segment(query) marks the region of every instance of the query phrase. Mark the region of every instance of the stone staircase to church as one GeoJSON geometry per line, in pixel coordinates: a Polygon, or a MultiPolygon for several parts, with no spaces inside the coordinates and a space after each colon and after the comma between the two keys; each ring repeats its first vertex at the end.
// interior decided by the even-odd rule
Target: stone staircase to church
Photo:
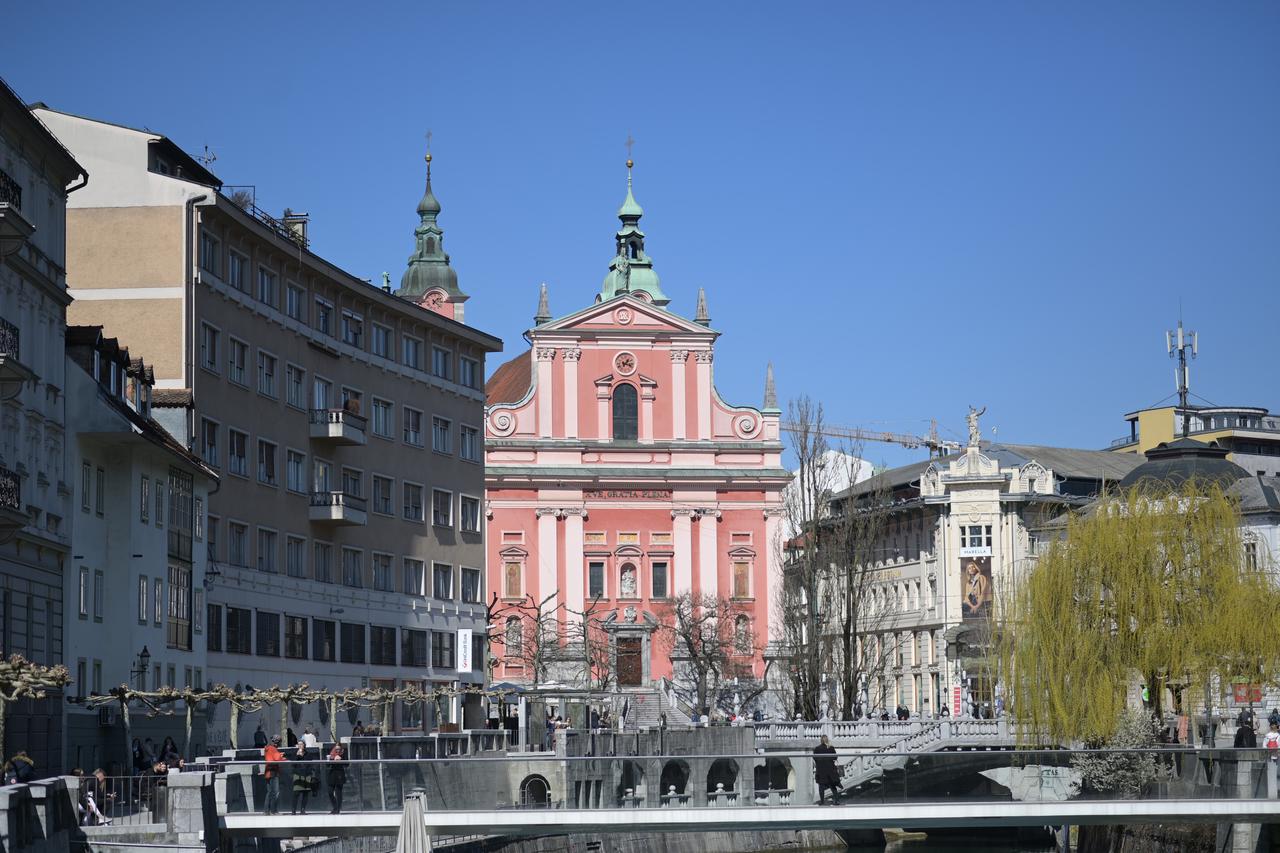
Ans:
{"type": "Polygon", "coordinates": [[[631,691],[622,694],[615,700],[618,714],[625,705],[628,710],[624,723],[624,731],[637,731],[643,728],[657,728],[661,723],[661,714],[665,711],[669,727],[673,722],[673,714],[662,694],[655,690],[631,691]]]}

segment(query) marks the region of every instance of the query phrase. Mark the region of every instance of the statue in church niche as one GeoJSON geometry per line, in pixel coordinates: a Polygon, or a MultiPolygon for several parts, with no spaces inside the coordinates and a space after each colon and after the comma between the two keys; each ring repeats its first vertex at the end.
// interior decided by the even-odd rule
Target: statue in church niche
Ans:
{"type": "Polygon", "coordinates": [[[638,590],[636,567],[632,564],[628,563],[623,566],[621,570],[620,587],[620,598],[636,598],[638,590]]]}
{"type": "Polygon", "coordinates": [[[970,446],[978,446],[980,442],[980,436],[979,419],[986,411],[985,405],[980,411],[970,404],[967,419],[970,446]]]}

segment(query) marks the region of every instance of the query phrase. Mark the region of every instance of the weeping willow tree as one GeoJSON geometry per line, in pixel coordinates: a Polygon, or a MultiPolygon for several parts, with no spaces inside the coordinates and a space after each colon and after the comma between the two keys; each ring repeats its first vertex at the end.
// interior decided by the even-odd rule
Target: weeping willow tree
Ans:
{"type": "Polygon", "coordinates": [[[1022,577],[1008,579],[997,609],[999,669],[1015,714],[1034,731],[1067,741],[1104,742],[1115,733],[1133,685],[1148,685],[1154,714],[1161,715],[1166,688],[1178,712],[1186,712],[1191,698],[1208,695],[1212,686],[1242,680],[1257,683],[1274,682],[1280,673],[1280,592],[1267,574],[1245,564],[1237,504],[1218,487],[1192,485],[1159,495],[1137,490],[1104,498],[1066,521],[1065,532],[1022,577]]]}

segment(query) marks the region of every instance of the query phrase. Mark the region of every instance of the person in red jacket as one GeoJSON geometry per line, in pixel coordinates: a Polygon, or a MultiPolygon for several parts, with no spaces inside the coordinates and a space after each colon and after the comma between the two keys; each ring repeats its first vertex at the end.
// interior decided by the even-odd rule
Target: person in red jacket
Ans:
{"type": "Polygon", "coordinates": [[[264,775],[267,785],[264,814],[268,815],[279,814],[278,807],[280,795],[280,773],[281,763],[286,759],[279,748],[282,739],[279,735],[275,735],[270,738],[270,742],[263,750],[263,756],[265,764],[264,775]]]}

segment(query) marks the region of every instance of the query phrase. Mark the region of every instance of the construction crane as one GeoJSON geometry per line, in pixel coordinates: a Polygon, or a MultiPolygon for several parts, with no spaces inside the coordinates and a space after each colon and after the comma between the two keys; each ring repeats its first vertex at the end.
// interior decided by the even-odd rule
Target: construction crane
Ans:
{"type": "Polygon", "coordinates": [[[782,430],[791,432],[818,431],[827,437],[844,439],[855,442],[871,441],[897,444],[909,449],[928,448],[931,457],[944,455],[961,447],[960,442],[940,439],[938,435],[936,420],[931,420],[929,434],[925,436],[885,431],[876,431],[857,428],[834,426],[824,424],[817,428],[791,421],[783,421],[780,426],[782,430]]]}

